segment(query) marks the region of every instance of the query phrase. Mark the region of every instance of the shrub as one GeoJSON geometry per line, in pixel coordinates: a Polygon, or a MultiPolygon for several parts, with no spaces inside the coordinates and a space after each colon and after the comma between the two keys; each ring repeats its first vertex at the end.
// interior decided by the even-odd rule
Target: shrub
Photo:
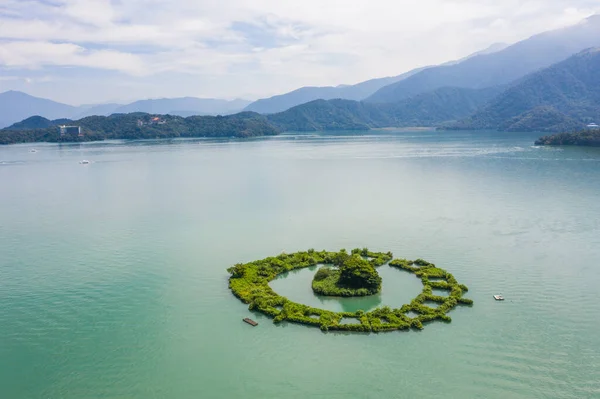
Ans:
{"type": "Polygon", "coordinates": [[[451,274],[422,259],[414,261],[403,259],[392,259],[392,253],[376,253],[365,248],[352,250],[350,255],[344,250],[337,252],[318,251],[312,250],[288,254],[283,253],[277,256],[243,264],[237,264],[227,270],[230,274],[229,286],[235,296],[248,305],[249,309],[259,311],[273,318],[274,323],[287,321],[319,327],[323,331],[335,330],[365,332],[380,332],[393,330],[424,329],[423,324],[436,320],[450,322],[451,318],[446,314],[458,305],[473,305],[473,300],[463,297],[468,287],[458,283],[451,274]],[[379,290],[381,286],[381,279],[375,269],[375,265],[382,265],[389,262],[390,266],[400,268],[416,275],[422,281],[423,291],[410,303],[395,309],[384,307],[368,312],[361,310],[354,312],[333,312],[308,306],[290,301],[274,292],[268,283],[280,274],[293,270],[323,264],[336,264],[339,268],[324,267],[318,270],[313,281],[313,290],[327,294],[345,296],[368,295],[379,290]],[[432,294],[433,288],[450,290],[450,296],[437,296],[432,294]],[[340,324],[342,318],[356,318],[360,324],[340,324]],[[436,309],[424,305],[425,301],[433,301],[440,304],[436,309]],[[419,315],[412,318],[405,315],[410,311],[419,315]],[[433,277],[445,279],[442,281],[429,281],[433,277]]]}

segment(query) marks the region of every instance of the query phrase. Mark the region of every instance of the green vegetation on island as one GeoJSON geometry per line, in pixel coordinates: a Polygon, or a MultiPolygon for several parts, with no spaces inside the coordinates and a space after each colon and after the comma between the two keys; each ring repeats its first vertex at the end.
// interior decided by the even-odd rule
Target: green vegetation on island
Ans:
{"type": "Polygon", "coordinates": [[[339,296],[343,297],[362,296],[372,295],[378,293],[381,289],[381,278],[374,266],[379,266],[388,262],[392,259],[392,254],[374,253],[365,248],[362,250],[354,249],[350,255],[344,250],[340,251],[333,260],[333,264],[336,268],[325,266],[320,269],[315,275],[312,284],[312,288],[315,294],[327,296],[339,296]]]}
{"type": "Polygon", "coordinates": [[[560,146],[564,145],[577,146],[581,146],[600,147],[600,130],[586,130],[588,131],[583,131],[571,133],[562,133],[554,135],[546,136],[539,138],[535,143],[535,145],[543,145],[560,146]]]}
{"type": "Polygon", "coordinates": [[[340,258],[359,258],[366,252],[370,266],[379,266],[385,264],[392,257],[392,253],[374,253],[367,250],[355,249],[350,256],[343,250],[339,252],[316,251],[312,249],[307,251],[290,254],[283,253],[277,256],[242,264],[238,264],[228,269],[230,275],[229,286],[233,294],[249,306],[250,310],[258,311],[273,318],[275,323],[286,321],[319,327],[324,331],[332,330],[374,332],[398,330],[407,330],[411,328],[422,329],[425,323],[437,320],[451,322],[447,313],[459,304],[472,305],[473,301],[462,296],[468,291],[466,286],[458,283],[452,274],[424,260],[411,261],[403,259],[397,259],[390,262],[390,266],[400,268],[417,276],[423,284],[423,291],[409,303],[398,308],[382,307],[369,312],[361,310],[354,312],[334,312],[305,305],[294,302],[274,292],[268,284],[278,276],[293,270],[324,264],[340,264],[340,258]],[[448,295],[441,296],[432,294],[434,289],[447,291],[448,295]]]}
{"type": "Polygon", "coordinates": [[[58,121],[45,121],[40,117],[31,118],[0,131],[0,144],[10,144],[30,142],[77,142],[96,141],[116,139],[145,139],[207,137],[235,137],[242,138],[273,135],[279,134],[279,130],[267,121],[265,117],[255,113],[246,112],[227,116],[193,116],[185,118],[171,115],[154,115],[142,113],[116,114],[107,117],[103,116],[91,116],[75,121],[65,121],[69,125],[81,127],[81,134],[61,134],[58,121]],[[41,128],[37,126],[47,126],[41,128]]]}

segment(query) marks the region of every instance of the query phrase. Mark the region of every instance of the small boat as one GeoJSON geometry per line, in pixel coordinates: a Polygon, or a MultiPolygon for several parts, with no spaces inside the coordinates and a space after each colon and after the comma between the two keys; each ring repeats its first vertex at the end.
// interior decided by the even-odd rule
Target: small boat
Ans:
{"type": "Polygon", "coordinates": [[[37,153],[37,150],[36,149],[32,149],[28,152],[33,153],[37,153]]]}
{"type": "Polygon", "coordinates": [[[253,320],[249,318],[244,318],[243,321],[253,326],[257,326],[259,324],[253,320]]]}
{"type": "Polygon", "coordinates": [[[499,301],[503,301],[505,298],[501,295],[495,295],[493,296],[495,300],[499,301]]]}
{"type": "Polygon", "coordinates": [[[90,161],[86,160],[83,160],[78,163],[82,164],[90,164],[90,161]]]}

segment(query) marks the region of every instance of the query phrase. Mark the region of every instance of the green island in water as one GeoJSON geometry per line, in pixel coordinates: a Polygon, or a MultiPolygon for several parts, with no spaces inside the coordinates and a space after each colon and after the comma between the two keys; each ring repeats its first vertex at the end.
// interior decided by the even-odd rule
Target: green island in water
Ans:
{"type": "Polygon", "coordinates": [[[375,267],[380,266],[392,260],[392,253],[374,253],[365,248],[362,250],[355,249],[350,256],[345,250],[340,251],[332,260],[333,264],[336,268],[325,266],[318,270],[313,279],[312,286],[314,293],[318,295],[346,297],[365,296],[377,294],[381,289],[381,284],[382,280],[375,267]]]}
{"type": "Polygon", "coordinates": [[[566,145],[579,146],[600,147],[600,130],[590,130],[586,131],[583,131],[571,133],[563,133],[552,135],[542,137],[535,141],[535,145],[544,145],[559,146],[566,145]]]}
{"type": "Polygon", "coordinates": [[[227,270],[230,274],[229,286],[234,295],[249,305],[249,309],[257,311],[273,318],[275,323],[286,321],[319,327],[324,331],[332,330],[370,332],[416,329],[424,329],[423,324],[436,320],[450,322],[451,318],[446,314],[459,304],[472,305],[473,301],[462,296],[469,290],[466,286],[458,283],[452,274],[420,258],[414,261],[403,259],[393,259],[392,253],[372,252],[366,249],[353,249],[349,255],[344,248],[338,252],[319,251],[311,250],[289,254],[283,253],[277,256],[242,264],[237,264],[227,270]],[[282,274],[293,270],[320,265],[324,265],[316,274],[312,282],[313,291],[319,295],[352,297],[376,294],[381,290],[381,278],[375,268],[385,264],[404,270],[415,275],[423,284],[423,291],[409,303],[393,309],[387,306],[367,312],[360,310],[353,312],[334,312],[293,302],[273,291],[269,285],[270,281],[282,274]],[[433,289],[444,290],[448,292],[447,296],[434,295],[433,289]]]}

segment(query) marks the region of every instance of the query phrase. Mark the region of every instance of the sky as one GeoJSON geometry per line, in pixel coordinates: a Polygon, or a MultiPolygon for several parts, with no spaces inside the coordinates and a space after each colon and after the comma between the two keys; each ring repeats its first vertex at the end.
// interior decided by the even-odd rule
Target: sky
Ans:
{"type": "Polygon", "coordinates": [[[304,86],[323,86],[355,83],[373,78],[398,75],[414,68],[458,59],[496,43],[513,43],[544,31],[574,24],[595,13],[600,13],[600,0],[236,0],[0,0],[0,91],[15,90],[75,105],[111,102],[126,102],[139,99],[189,96],[211,98],[243,98],[251,100],[285,92],[304,86]]]}

